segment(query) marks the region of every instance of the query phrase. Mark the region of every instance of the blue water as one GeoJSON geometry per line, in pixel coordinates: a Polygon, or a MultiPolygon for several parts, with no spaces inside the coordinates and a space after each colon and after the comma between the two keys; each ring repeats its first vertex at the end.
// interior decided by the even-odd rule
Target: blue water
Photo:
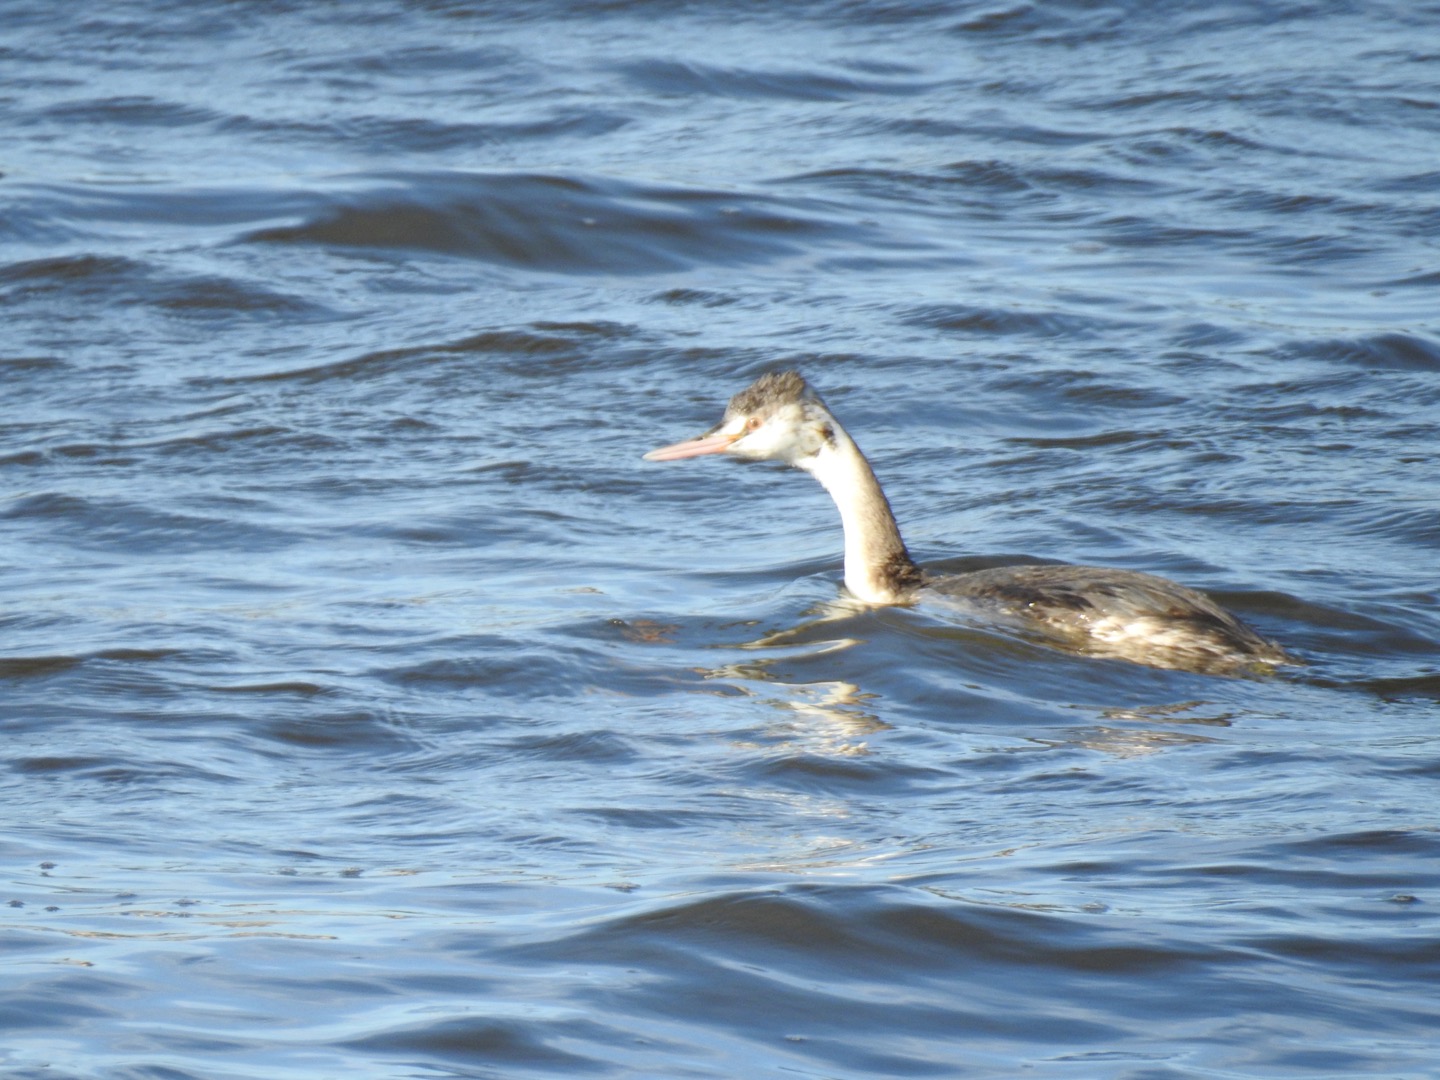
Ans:
{"type": "Polygon", "coordinates": [[[0,29],[0,581],[0,964],[0,1074],[7,1078],[620,1077],[1422,1078],[1440,1076],[1440,602],[1439,83],[1436,4],[801,4],[131,3],[56,6],[16,0],[0,29]],[[657,466],[640,454],[705,430],[751,378],[801,367],[870,455],[917,557],[949,571],[1040,559],[1150,570],[1205,590],[1306,661],[1270,677],[1224,678],[1065,653],[923,608],[858,611],[842,605],[840,524],[824,491],[799,472],[708,459],[657,466]]]}

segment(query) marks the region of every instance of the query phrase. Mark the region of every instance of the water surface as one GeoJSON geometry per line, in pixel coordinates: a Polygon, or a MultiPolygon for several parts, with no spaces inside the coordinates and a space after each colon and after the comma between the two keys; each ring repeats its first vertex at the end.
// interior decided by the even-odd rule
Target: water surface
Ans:
{"type": "Polygon", "coordinates": [[[1440,794],[1437,448],[1440,436],[1435,5],[767,5],[183,4],[139,0],[81,11],[11,3],[1,44],[0,503],[3,860],[0,1072],[9,1077],[1126,1077],[1430,1077],[1436,1070],[1440,794]],[[639,455],[702,430],[762,370],[801,367],[872,457],[916,555],[945,570],[1049,559],[1148,570],[1203,588],[1307,661],[1272,678],[1227,679],[1071,655],[922,609],[857,611],[841,606],[839,522],[823,490],[797,472],[711,460],[656,466],[639,455]]]}

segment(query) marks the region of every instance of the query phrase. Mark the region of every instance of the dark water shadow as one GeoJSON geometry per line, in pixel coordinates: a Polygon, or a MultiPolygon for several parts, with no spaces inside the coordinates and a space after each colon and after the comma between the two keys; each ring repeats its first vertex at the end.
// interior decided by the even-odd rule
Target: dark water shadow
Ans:
{"type": "Polygon", "coordinates": [[[358,190],[335,190],[315,198],[300,224],[261,229],[243,236],[246,242],[311,244],[342,248],[435,253],[554,273],[652,273],[708,265],[740,265],[791,256],[822,245],[879,242],[875,227],[852,223],[827,205],[811,200],[789,200],[756,193],[642,184],[611,178],[532,173],[449,173],[385,174],[362,179],[358,190]]]}

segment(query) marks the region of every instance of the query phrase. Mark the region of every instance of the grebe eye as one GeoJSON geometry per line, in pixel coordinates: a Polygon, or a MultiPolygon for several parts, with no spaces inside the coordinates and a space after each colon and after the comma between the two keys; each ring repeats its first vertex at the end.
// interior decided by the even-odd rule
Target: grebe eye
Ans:
{"type": "Polygon", "coordinates": [[[756,416],[751,416],[746,423],[746,430],[752,432],[757,430],[762,426],[762,422],[760,418],[756,416]]]}

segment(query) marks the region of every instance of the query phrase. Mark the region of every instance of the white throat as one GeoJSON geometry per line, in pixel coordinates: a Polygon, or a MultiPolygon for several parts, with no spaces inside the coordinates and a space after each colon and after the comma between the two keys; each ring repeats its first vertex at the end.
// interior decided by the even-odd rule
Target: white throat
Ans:
{"type": "Polygon", "coordinates": [[[857,599],[870,604],[892,604],[909,600],[919,576],[908,554],[890,506],[867,460],[847,433],[832,419],[829,425],[830,437],[817,452],[796,463],[814,476],[830,494],[841,515],[845,541],[845,586],[857,599]]]}

